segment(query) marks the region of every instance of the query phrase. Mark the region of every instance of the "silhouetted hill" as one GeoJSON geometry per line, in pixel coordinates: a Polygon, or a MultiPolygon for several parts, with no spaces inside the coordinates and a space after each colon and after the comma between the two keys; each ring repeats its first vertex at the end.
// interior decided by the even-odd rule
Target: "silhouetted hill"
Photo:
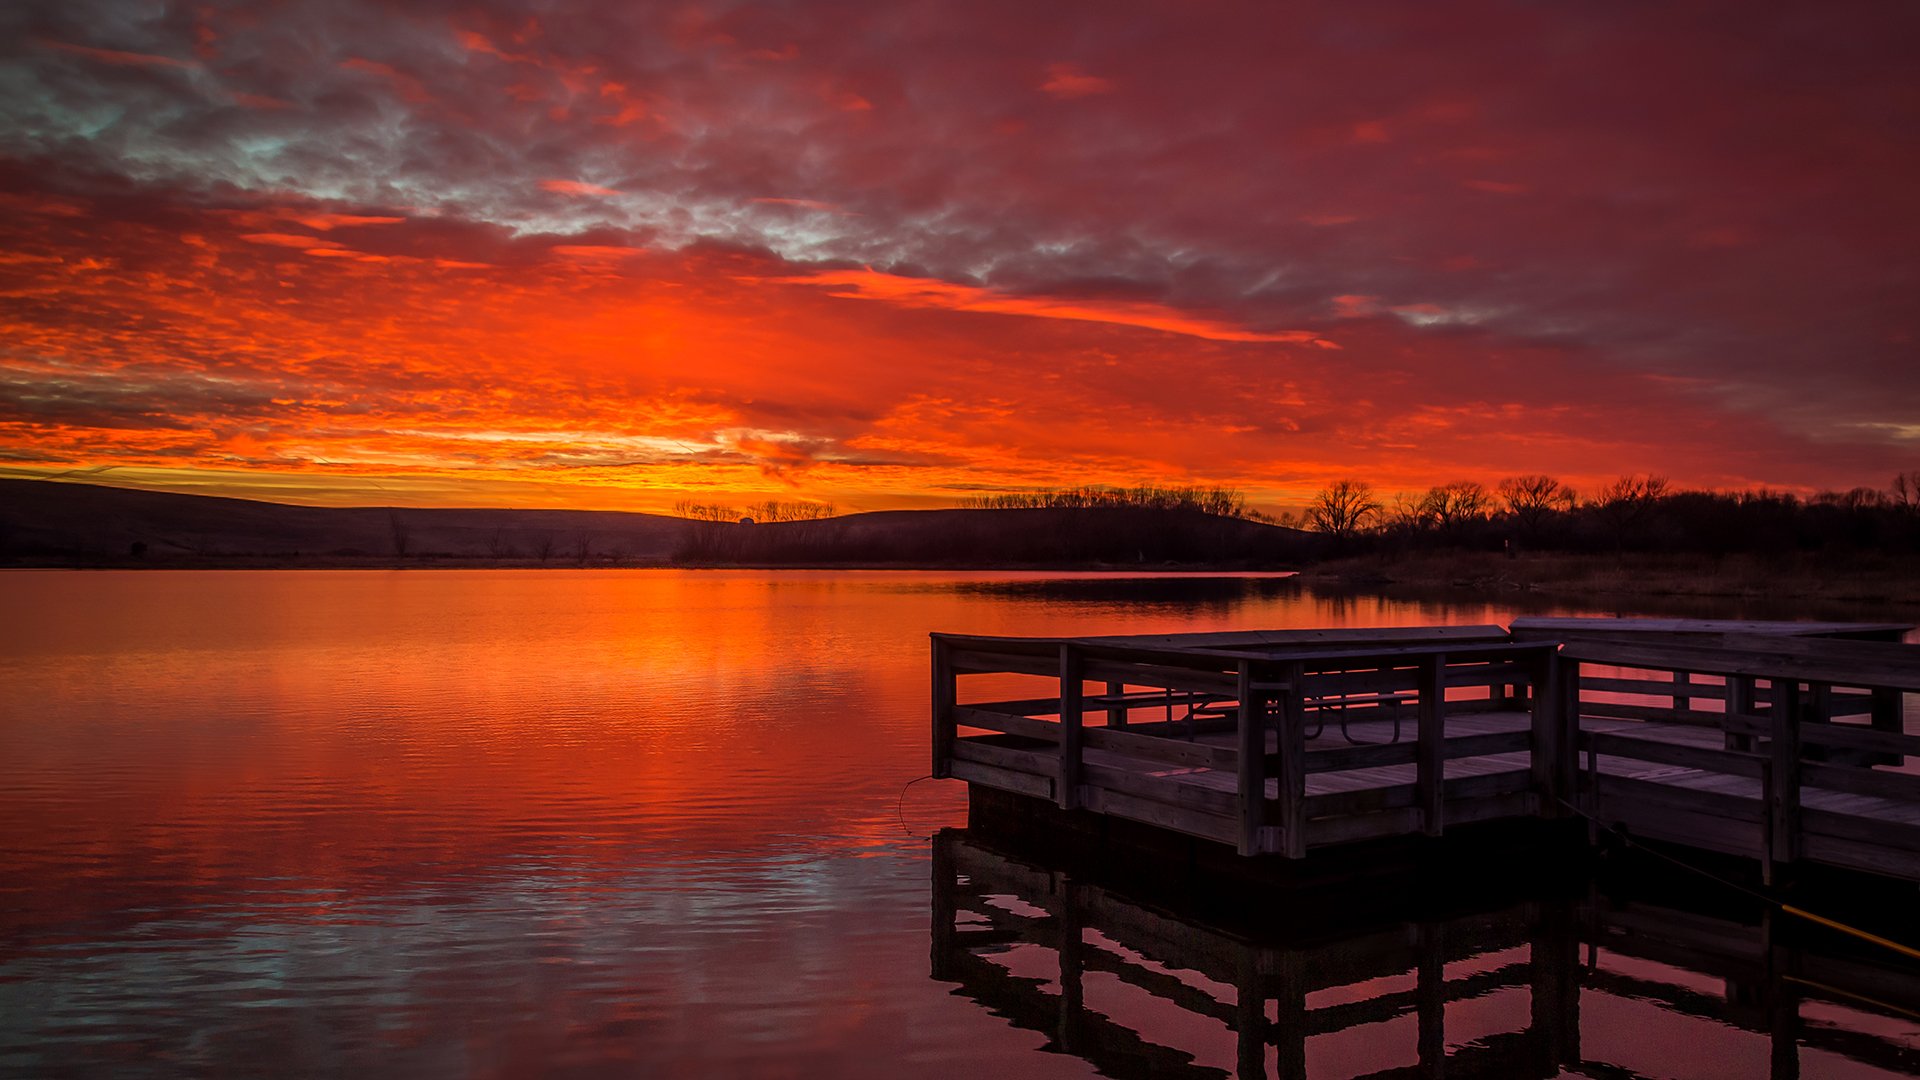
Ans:
{"type": "Polygon", "coordinates": [[[609,511],[310,507],[240,499],[152,492],[64,482],[0,480],[0,560],[14,565],[340,565],[438,562],[536,564],[684,562],[690,564],[979,566],[1113,564],[1276,565],[1298,563],[1311,545],[1307,534],[1250,521],[1195,513],[1123,508],[885,511],[812,521],[774,523],[696,522],[658,515],[609,511]]]}

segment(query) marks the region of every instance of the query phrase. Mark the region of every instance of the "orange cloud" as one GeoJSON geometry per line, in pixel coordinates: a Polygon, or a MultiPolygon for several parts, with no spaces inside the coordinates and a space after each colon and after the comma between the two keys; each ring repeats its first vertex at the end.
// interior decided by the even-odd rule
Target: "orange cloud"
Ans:
{"type": "Polygon", "coordinates": [[[1147,302],[1017,296],[983,288],[930,279],[897,276],[867,269],[856,271],[825,271],[805,276],[776,279],[784,283],[829,287],[839,296],[882,301],[912,307],[1023,316],[1127,326],[1189,336],[1213,341],[1311,344],[1324,349],[1338,349],[1338,345],[1310,331],[1259,332],[1183,313],[1173,308],[1147,302]]]}
{"type": "Polygon", "coordinates": [[[1039,86],[1042,91],[1058,99],[1073,99],[1113,92],[1117,87],[1111,79],[1086,74],[1073,64],[1057,63],[1048,67],[1048,79],[1039,86]]]}
{"type": "Polygon", "coordinates": [[[539,186],[544,190],[555,193],[576,196],[614,196],[622,193],[617,190],[585,182],[563,179],[547,179],[541,181],[539,186]]]}

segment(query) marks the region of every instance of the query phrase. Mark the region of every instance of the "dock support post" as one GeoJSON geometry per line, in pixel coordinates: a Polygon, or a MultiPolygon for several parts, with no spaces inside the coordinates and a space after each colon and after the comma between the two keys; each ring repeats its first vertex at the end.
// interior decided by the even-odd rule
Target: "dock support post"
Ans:
{"type": "Polygon", "coordinates": [[[1305,666],[1296,660],[1285,667],[1284,687],[1281,691],[1275,775],[1277,782],[1276,820],[1280,837],[1279,849],[1289,858],[1304,858],[1306,850],[1304,803],[1306,782],[1305,711],[1305,666]]]}
{"type": "Polygon", "coordinates": [[[1801,699],[1799,683],[1793,679],[1775,677],[1772,681],[1770,757],[1767,784],[1769,836],[1769,856],[1763,869],[1768,884],[1775,884],[1781,869],[1796,862],[1800,854],[1800,726],[1801,699]]]}
{"type": "Polygon", "coordinates": [[[1265,754],[1267,722],[1266,700],[1254,692],[1251,665],[1248,661],[1241,661],[1238,668],[1237,694],[1238,702],[1238,789],[1241,817],[1241,829],[1237,847],[1240,855],[1252,855],[1262,852],[1262,831],[1265,821],[1265,754]]]}
{"type": "Polygon", "coordinates": [[[949,778],[953,746],[957,734],[953,717],[953,710],[956,700],[956,679],[951,657],[951,648],[948,642],[936,635],[931,641],[932,655],[932,746],[931,776],[937,779],[949,778]]]}
{"type": "Polygon", "coordinates": [[[1072,643],[1063,643],[1060,648],[1060,715],[1061,737],[1056,802],[1061,809],[1077,809],[1080,805],[1079,791],[1082,768],[1083,680],[1081,658],[1072,643]]]}
{"type": "MultiPolygon", "coordinates": [[[[1903,706],[1902,691],[1895,689],[1880,687],[1870,690],[1870,724],[1873,730],[1898,734],[1903,732],[1903,706]]],[[[1872,763],[1899,766],[1904,763],[1904,755],[1890,753],[1870,759],[1872,763]]]]}
{"type": "Polygon", "coordinates": [[[1557,765],[1559,744],[1566,732],[1561,710],[1563,704],[1557,690],[1557,655],[1550,651],[1540,654],[1531,673],[1531,723],[1532,747],[1530,764],[1533,784],[1540,802],[1539,815],[1546,818],[1559,818],[1567,812],[1556,800],[1569,797],[1561,786],[1557,765]]]}
{"type": "Polygon", "coordinates": [[[1564,797],[1578,806],[1583,803],[1575,781],[1581,738],[1581,662],[1577,660],[1560,660],[1557,665],[1556,679],[1558,695],[1559,730],[1554,751],[1554,784],[1564,797]]]}
{"type": "Polygon", "coordinates": [[[1444,782],[1445,654],[1434,654],[1420,660],[1417,732],[1418,748],[1416,783],[1416,805],[1420,808],[1424,835],[1441,836],[1444,820],[1444,782]]]}

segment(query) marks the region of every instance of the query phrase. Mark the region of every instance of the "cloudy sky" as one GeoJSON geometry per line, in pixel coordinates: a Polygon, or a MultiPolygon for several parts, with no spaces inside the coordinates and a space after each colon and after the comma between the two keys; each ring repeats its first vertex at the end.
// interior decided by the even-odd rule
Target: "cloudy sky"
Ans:
{"type": "Polygon", "coordinates": [[[26,0],[0,10],[0,472],[310,501],[663,507],[682,497],[834,499],[842,508],[941,505],[980,491],[1144,481],[1233,485],[1273,509],[1348,475],[1390,490],[1543,471],[1585,487],[1650,469],[1691,487],[1851,488],[1920,465],[1920,142],[1919,9],[1910,4],[1385,3],[661,3],[189,3],[26,0]]]}

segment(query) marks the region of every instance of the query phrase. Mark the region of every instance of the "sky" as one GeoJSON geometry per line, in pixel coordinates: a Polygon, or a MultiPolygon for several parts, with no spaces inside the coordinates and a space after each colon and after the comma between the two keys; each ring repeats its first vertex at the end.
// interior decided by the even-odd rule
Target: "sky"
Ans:
{"type": "Polygon", "coordinates": [[[1268,510],[1297,506],[1329,481],[1353,476],[1387,492],[1540,471],[1590,491],[1627,472],[1656,472],[1685,487],[1813,490],[1884,484],[1920,460],[1920,73],[1920,7],[1893,3],[1005,3],[874,2],[204,3],[26,0],[0,12],[0,473],[328,504],[491,505],[663,509],[680,500],[825,499],[843,510],[946,505],[973,495],[1084,483],[1233,486],[1268,510]]]}

